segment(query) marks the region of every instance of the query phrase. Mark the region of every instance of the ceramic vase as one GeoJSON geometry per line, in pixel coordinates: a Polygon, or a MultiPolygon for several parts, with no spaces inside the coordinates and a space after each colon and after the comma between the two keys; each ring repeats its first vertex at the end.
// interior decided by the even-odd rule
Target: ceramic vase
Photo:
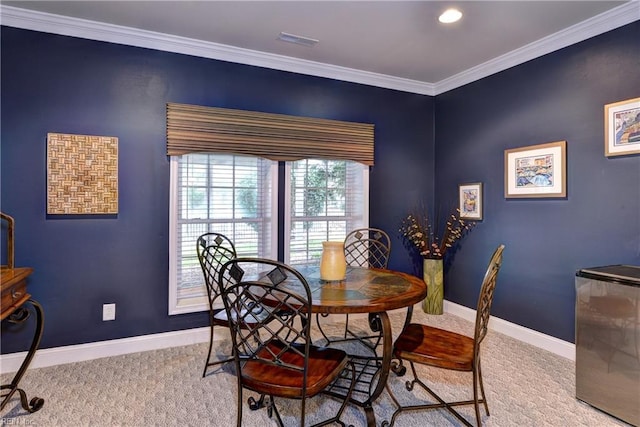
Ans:
{"type": "Polygon", "coordinates": [[[323,248],[320,266],[320,279],[326,281],[340,281],[345,279],[346,273],[346,262],[344,252],[344,245],[342,241],[322,241],[323,248]]]}
{"type": "Polygon", "coordinates": [[[423,259],[423,278],[427,286],[427,295],[422,304],[423,311],[428,314],[435,314],[439,315],[443,313],[443,299],[444,295],[443,282],[443,259],[423,259]]]}

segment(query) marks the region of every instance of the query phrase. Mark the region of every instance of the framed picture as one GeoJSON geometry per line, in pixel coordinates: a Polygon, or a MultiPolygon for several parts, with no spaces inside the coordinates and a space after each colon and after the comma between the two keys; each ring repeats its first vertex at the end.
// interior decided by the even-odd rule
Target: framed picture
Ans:
{"type": "Polygon", "coordinates": [[[604,109],[605,131],[605,156],[619,156],[640,153],[640,98],[635,98],[605,105],[604,109]]]}
{"type": "Polygon", "coordinates": [[[460,218],[472,220],[483,220],[482,182],[478,182],[476,183],[459,184],[459,206],[460,218]]]}
{"type": "Polygon", "coordinates": [[[556,198],[566,197],[566,141],[558,141],[544,144],[505,150],[504,158],[505,168],[505,198],[556,198]]]}

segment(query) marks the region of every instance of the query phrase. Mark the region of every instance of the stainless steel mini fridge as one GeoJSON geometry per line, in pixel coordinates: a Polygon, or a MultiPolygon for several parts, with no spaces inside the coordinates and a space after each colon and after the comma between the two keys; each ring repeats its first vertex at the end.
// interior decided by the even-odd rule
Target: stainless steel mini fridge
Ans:
{"type": "Polygon", "coordinates": [[[607,413],[636,426],[640,425],[640,266],[613,265],[609,266],[580,269],[576,274],[576,397],[581,400],[607,413]]]}

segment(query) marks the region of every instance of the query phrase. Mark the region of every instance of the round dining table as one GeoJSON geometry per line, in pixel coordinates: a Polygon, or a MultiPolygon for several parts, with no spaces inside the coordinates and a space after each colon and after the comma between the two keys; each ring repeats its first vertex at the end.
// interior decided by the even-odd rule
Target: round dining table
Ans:
{"type": "MultiPolygon", "coordinates": [[[[406,273],[390,270],[347,266],[346,279],[338,281],[325,281],[321,279],[319,267],[298,267],[297,269],[306,279],[310,288],[312,297],[312,312],[322,314],[345,314],[364,313],[368,314],[370,329],[378,335],[382,350],[380,354],[374,348],[371,356],[359,354],[350,354],[356,368],[358,380],[351,402],[363,408],[366,416],[368,426],[375,426],[375,414],[372,405],[383,391],[391,368],[392,350],[392,332],[387,311],[404,308],[408,309],[407,321],[409,321],[413,305],[426,297],[427,287],[422,279],[406,273]]],[[[339,388],[329,393],[340,397],[339,388]]],[[[294,287],[294,283],[285,286],[294,287]]]]}

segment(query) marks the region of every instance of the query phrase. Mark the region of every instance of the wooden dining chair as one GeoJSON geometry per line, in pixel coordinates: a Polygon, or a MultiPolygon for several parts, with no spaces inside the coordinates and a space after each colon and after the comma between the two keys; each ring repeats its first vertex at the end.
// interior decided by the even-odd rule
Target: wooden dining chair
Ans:
{"type": "Polygon", "coordinates": [[[301,405],[299,426],[305,426],[306,400],[325,392],[334,398],[339,397],[329,391],[332,383],[345,381],[350,376],[350,385],[335,416],[316,425],[323,425],[335,422],[344,426],[340,418],[351,396],[355,382],[355,370],[346,352],[338,349],[321,347],[312,344],[310,330],[312,309],[310,288],[305,278],[295,269],[277,261],[251,258],[237,258],[228,262],[222,267],[218,281],[224,284],[221,296],[227,312],[233,345],[238,387],[237,412],[237,427],[242,426],[243,390],[247,389],[269,397],[266,404],[270,418],[274,416],[278,425],[284,425],[273,398],[300,399],[301,405]],[[256,323],[246,317],[257,307],[270,314],[256,323]]]}
{"type": "Polygon", "coordinates": [[[214,336],[214,327],[219,326],[228,327],[228,321],[223,304],[219,303],[216,307],[216,300],[220,294],[220,287],[218,283],[218,275],[221,267],[228,261],[236,257],[236,252],[235,247],[231,240],[222,234],[213,232],[207,232],[198,237],[196,244],[198,257],[204,276],[208,299],[209,306],[210,336],[209,348],[203,372],[203,377],[205,377],[209,367],[232,361],[233,357],[230,355],[225,359],[212,361],[212,355],[214,336]]]}
{"type": "MultiPolygon", "coordinates": [[[[377,228],[361,228],[352,231],[345,237],[344,244],[344,249],[345,259],[348,266],[387,269],[391,247],[390,238],[386,232],[377,228]]],[[[320,314],[315,316],[319,330],[328,344],[334,342],[357,340],[374,349],[380,343],[380,335],[363,335],[349,329],[349,315],[345,314],[344,331],[339,338],[334,337],[330,337],[323,331],[320,319],[328,314],[320,314]]]]}
{"type": "Polygon", "coordinates": [[[465,425],[472,426],[454,407],[465,405],[474,405],[477,425],[482,426],[479,406],[482,402],[488,417],[489,411],[483,385],[481,371],[481,357],[480,346],[487,333],[491,307],[498,274],[502,263],[504,245],[500,245],[492,255],[482,283],[477,304],[475,327],[473,337],[425,325],[413,323],[407,324],[395,341],[393,352],[399,363],[394,363],[392,369],[400,376],[406,372],[403,362],[408,360],[414,379],[405,383],[406,389],[411,391],[417,383],[436,399],[437,403],[408,406],[401,406],[388,385],[387,389],[398,409],[393,413],[390,424],[386,421],[381,425],[386,426],[393,425],[397,416],[403,411],[445,408],[449,411],[465,425]],[[414,364],[418,364],[451,370],[472,372],[473,382],[473,400],[447,402],[418,378],[414,364]]]}

